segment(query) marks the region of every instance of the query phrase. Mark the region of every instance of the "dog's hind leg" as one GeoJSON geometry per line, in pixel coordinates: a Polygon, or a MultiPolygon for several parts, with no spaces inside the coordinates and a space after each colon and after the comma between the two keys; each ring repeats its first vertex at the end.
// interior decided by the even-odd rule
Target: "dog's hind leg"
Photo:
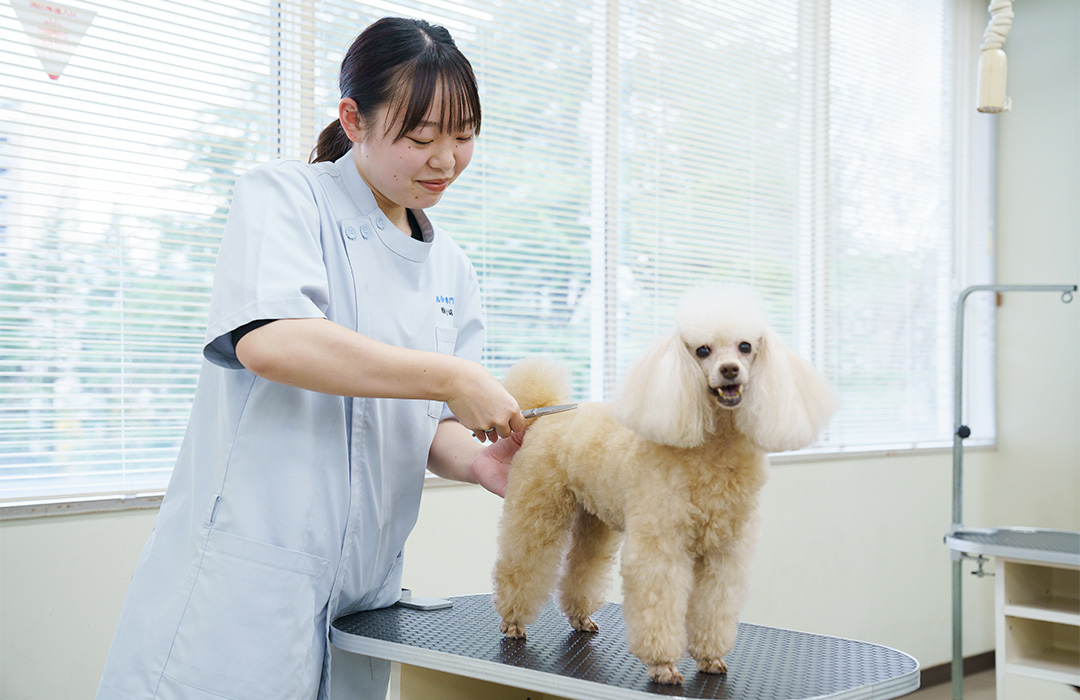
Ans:
{"type": "Polygon", "coordinates": [[[498,554],[493,577],[495,609],[502,619],[501,629],[508,637],[526,637],[526,624],[534,623],[551,591],[565,544],[575,503],[574,497],[566,487],[543,481],[546,470],[530,468],[537,465],[517,465],[507,492],[500,529],[498,554]]]}
{"type": "Polygon", "coordinates": [[[570,541],[559,586],[560,607],[575,630],[595,632],[599,629],[590,616],[605,602],[606,590],[610,582],[610,572],[621,537],[618,533],[579,505],[574,520],[570,541]]]}

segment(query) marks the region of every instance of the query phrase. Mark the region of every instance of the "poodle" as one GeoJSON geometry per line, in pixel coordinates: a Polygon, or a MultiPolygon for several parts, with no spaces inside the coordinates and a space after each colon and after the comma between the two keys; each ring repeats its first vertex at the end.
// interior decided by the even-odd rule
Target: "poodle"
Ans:
{"type": "MultiPolygon", "coordinates": [[[[493,599],[505,636],[524,639],[527,625],[535,622],[559,574],[558,603],[574,630],[597,632],[591,616],[602,604],[620,541],[624,601],[622,607],[630,651],[648,666],[649,679],[665,685],[683,682],[676,664],[687,650],[703,673],[726,673],[723,657],[733,648],[758,528],[760,492],[767,479],[767,452],[794,450],[813,443],[835,409],[834,396],[811,366],[792,352],[766,324],[763,302],[750,288],[713,283],[693,289],[677,305],[675,331],[646,351],[629,370],[621,396],[613,403],[585,403],[571,411],[534,419],[512,464],[500,526],[493,599]]],[[[532,357],[512,367],[503,383],[523,408],[563,403],[570,393],[560,366],[532,357]]]]}

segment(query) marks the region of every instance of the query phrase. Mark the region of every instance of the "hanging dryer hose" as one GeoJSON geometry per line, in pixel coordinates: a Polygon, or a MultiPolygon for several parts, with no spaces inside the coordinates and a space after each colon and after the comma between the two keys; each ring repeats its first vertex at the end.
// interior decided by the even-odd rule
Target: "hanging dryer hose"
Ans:
{"type": "Polygon", "coordinates": [[[998,113],[1011,110],[1011,100],[1005,95],[1006,85],[1007,59],[1002,47],[1011,28],[1014,14],[1012,10],[1013,0],[991,0],[988,9],[991,16],[983,35],[983,39],[980,49],[977,107],[979,112],[998,113]]]}

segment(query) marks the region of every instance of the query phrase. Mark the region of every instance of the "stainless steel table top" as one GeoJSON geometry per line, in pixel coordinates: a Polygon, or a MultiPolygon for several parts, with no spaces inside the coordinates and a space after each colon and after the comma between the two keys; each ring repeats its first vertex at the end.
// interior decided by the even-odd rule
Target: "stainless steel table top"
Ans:
{"type": "Polygon", "coordinates": [[[1080,532],[1032,528],[964,528],[945,535],[945,543],[950,549],[969,554],[979,554],[1028,561],[1080,567],[1080,532]]]}
{"type": "Polygon", "coordinates": [[[686,656],[678,665],[686,680],[682,686],[661,686],[648,681],[646,665],[628,653],[620,605],[607,604],[593,616],[601,630],[594,634],[575,632],[550,601],[535,624],[528,627],[528,640],[507,639],[499,632],[499,620],[488,595],[454,597],[451,609],[420,611],[395,607],[346,615],[333,621],[330,640],[338,649],[578,700],[657,697],[714,698],[749,700],[788,700],[822,698],[881,700],[901,696],[919,688],[919,663],[907,654],[877,644],[741,623],[735,648],[725,659],[729,672],[724,675],[698,674],[693,660],[686,656]]]}

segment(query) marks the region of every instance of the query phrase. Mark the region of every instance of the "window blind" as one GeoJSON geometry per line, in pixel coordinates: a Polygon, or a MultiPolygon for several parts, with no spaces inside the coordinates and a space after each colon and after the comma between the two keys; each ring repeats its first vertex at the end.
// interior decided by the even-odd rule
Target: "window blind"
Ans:
{"type": "MultiPolygon", "coordinates": [[[[658,0],[352,2],[306,0],[158,3],[14,0],[0,11],[0,346],[0,500],[160,490],[167,481],[184,429],[197,377],[214,259],[236,177],[256,164],[277,157],[306,159],[319,130],[336,116],[339,60],[357,33],[381,15],[415,16],[446,25],[477,70],[485,112],[473,164],[431,214],[467,251],[479,274],[489,330],[484,362],[498,376],[524,355],[552,355],[570,368],[576,399],[610,399],[630,362],[655,337],[670,330],[676,298],[698,279],[742,280],[760,289],[782,336],[823,371],[838,391],[841,409],[817,449],[821,452],[943,445],[950,440],[952,299],[966,284],[986,279],[988,253],[977,243],[989,185],[967,163],[984,147],[985,129],[965,99],[985,9],[973,0],[906,0],[890,4],[852,0],[757,0],[687,3],[658,0]]],[[[978,400],[991,389],[989,311],[973,315],[976,361],[968,395],[978,400]]]]}

